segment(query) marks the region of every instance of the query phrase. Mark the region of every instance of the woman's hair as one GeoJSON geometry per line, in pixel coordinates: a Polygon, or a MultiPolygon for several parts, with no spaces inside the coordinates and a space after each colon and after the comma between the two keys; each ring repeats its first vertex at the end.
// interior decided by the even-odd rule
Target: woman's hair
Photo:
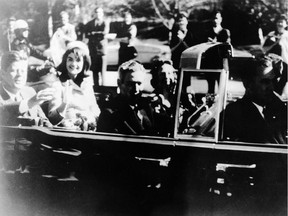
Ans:
{"type": "Polygon", "coordinates": [[[87,77],[90,75],[86,72],[90,69],[91,63],[91,59],[89,53],[85,47],[77,46],[70,46],[72,47],[68,47],[62,58],[62,62],[60,64],[57,68],[57,72],[58,70],[61,74],[60,73],[59,78],[61,82],[65,82],[66,80],[70,79],[66,65],[67,59],[69,54],[74,53],[77,58],[83,57],[83,68],[81,72],[79,73],[74,81],[77,85],[80,85],[85,77],[87,77]]]}
{"type": "MultiPolygon", "coordinates": [[[[162,66],[166,64],[171,65],[172,69],[173,68],[173,64],[171,60],[167,60],[157,59],[159,60],[155,60],[152,64],[152,67],[150,72],[152,76],[152,80],[151,78],[150,82],[153,88],[157,91],[161,86],[158,85],[160,84],[159,77],[159,72],[162,71],[162,66]]],[[[176,82],[172,84],[176,84],[176,82]]]]}

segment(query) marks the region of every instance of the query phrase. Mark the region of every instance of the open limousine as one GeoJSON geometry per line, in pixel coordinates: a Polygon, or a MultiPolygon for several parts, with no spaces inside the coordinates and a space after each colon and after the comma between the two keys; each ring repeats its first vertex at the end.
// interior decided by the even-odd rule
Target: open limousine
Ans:
{"type": "MultiPolygon", "coordinates": [[[[239,66],[252,56],[235,56],[231,45],[219,43],[207,43],[194,46],[183,52],[181,58],[181,69],[178,74],[178,86],[174,128],[169,137],[129,135],[94,132],[87,132],[62,128],[52,128],[33,126],[1,126],[1,144],[7,140],[16,139],[25,137],[36,145],[49,146],[54,149],[59,149],[67,147],[80,150],[84,156],[94,154],[109,158],[109,163],[117,163],[121,160],[126,161],[132,166],[144,170],[146,179],[148,172],[151,179],[158,179],[162,184],[162,189],[169,191],[176,197],[188,206],[193,205],[193,209],[197,209],[198,213],[217,212],[227,211],[234,215],[263,213],[264,214],[283,215],[287,214],[287,162],[288,144],[259,143],[232,141],[223,138],[223,117],[221,113],[228,104],[243,96],[245,90],[239,76],[239,66]]],[[[148,179],[145,184],[150,184],[148,179]]]]}

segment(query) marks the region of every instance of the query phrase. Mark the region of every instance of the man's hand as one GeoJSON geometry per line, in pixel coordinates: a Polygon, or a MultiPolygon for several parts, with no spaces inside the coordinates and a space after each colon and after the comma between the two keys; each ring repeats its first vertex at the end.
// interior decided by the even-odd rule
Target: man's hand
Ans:
{"type": "Polygon", "coordinates": [[[54,88],[47,88],[42,90],[41,90],[35,95],[31,98],[28,100],[28,104],[29,108],[32,108],[34,106],[39,105],[46,101],[49,101],[53,99],[56,91],[54,88]]]}
{"type": "Polygon", "coordinates": [[[177,36],[180,40],[184,40],[185,36],[186,36],[184,32],[180,30],[177,32],[177,36]]]}

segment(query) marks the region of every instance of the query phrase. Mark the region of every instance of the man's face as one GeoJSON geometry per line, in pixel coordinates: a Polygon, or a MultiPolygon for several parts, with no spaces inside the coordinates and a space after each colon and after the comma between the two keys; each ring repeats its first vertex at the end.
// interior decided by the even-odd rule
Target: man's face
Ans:
{"type": "Polygon", "coordinates": [[[104,12],[102,8],[99,8],[95,10],[95,16],[97,20],[103,20],[104,14],[104,12]]]}
{"type": "Polygon", "coordinates": [[[221,25],[222,21],[222,17],[220,13],[217,13],[214,18],[213,23],[215,27],[219,25],[221,25]]]}
{"type": "Polygon", "coordinates": [[[125,97],[129,100],[130,104],[134,104],[136,103],[138,98],[140,97],[143,90],[143,86],[144,76],[145,75],[143,71],[135,71],[137,72],[127,73],[125,76],[123,82],[119,84],[120,92],[121,95],[125,97]]]}
{"type": "Polygon", "coordinates": [[[131,24],[132,22],[132,15],[128,13],[126,13],[124,19],[126,24],[131,24]]]}
{"type": "Polygon", "coordinates": [[[279,33],[283,33],[284,32],[286,27],[287,27],[287,22],[284,20],[280,20],[282,19],[278,20],[276,26],[277,24],[277,30],[279,33]]]}
{"type": "Polygon", "coordinates": [[[180,16],[178,23],[180,30],[182,30],[186,29],[186,28],[188,24],[188,19],[186,17],[182,16],[181,18],[180,16]]]}
{"type": "Polygon", "coordinates": [[[69,21],[69,17],[68,14],[65,13],[61,15],[61,19],[62,25],[66,25],[69,21]]]}
{"type": "Polygon", "coordinates": [[[28,62],[24,60],[20,60],[22,61],[13,62],[6,70],[7,71],[2,71],[2,76],[4,87],[8,89],[6,90],[14,91],[18,91],[21,89],[26,85],[27,77],[28,62]]]}
{"type": "Polygon", "coordinates": [[[275,74],[271,65],[270,67],[263,68],[259,71],[258,75],[250,85],[249,90],[253,100],[256,103],[263,106],[270,102],[274,94],[274,92],[273,94],[274,88],[275,74]]]}

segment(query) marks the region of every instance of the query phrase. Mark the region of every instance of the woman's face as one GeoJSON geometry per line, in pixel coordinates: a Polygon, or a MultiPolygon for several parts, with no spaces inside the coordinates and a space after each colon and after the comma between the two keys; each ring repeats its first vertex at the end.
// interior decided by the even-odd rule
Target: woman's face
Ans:
{"type": "Polygon", "coordinates": [[[160,70],[158,74],[159,76],[159,84],[161,83],[162,86],[167,86],[165,87],[169,86],[175,82],[174,71],[175,70],[172,65],[166,63],[162,65],[161,72],[160,70]]]}
{"type": "Polygon", "coordinates": [[[279,33],[283,33],[284,32],[286,27],[287,27],[287,22],[284,20],[278,20],[276,26],[277,24],[277,29],[279,33]]]}
{"type": "Polygon", "coordinates": [[[82,71],[84,62],[83,57],[83,56],[76,55],[75,53],[70,53],[67,58],[66,62],[66,66],[68,73],[68,74],[71,79],[75,79],[78,74],[82,71]]]}

